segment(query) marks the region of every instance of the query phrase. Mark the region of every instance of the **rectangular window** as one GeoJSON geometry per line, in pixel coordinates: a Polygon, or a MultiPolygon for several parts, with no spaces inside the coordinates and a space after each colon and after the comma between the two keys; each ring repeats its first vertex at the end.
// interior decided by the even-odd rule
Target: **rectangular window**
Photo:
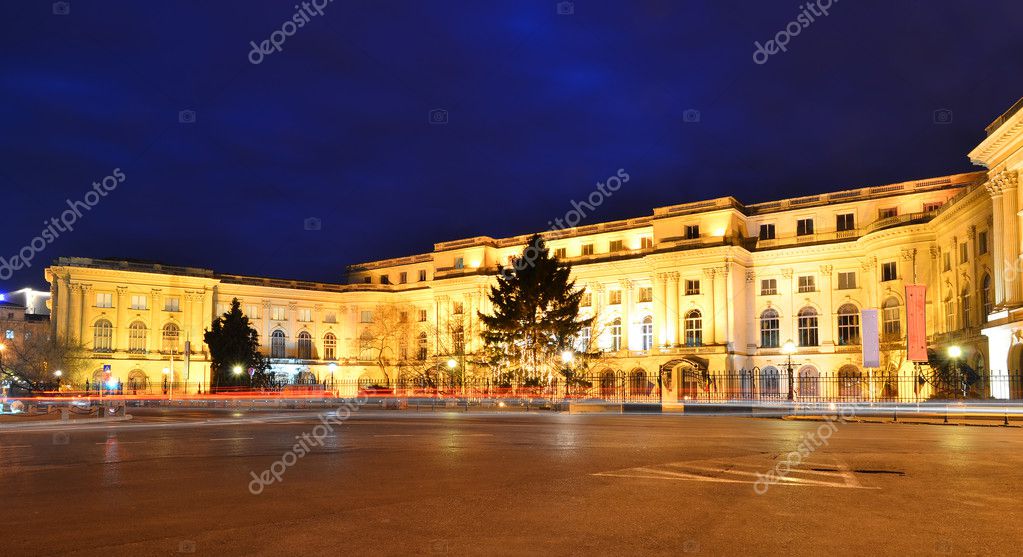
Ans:
{"type": "Polygon", "coordinates": [[[130,308],[136,310],[143,310],[147,309],[147,295],[132,295],[130,308]]]}
{"type": "Polygon", "coordinates": [[[380,278],[380,284],[390,284],[390,282],[389,275],[382,275],[380,278]]]}
{"type": "Polygon", "coordinates": [[[960,263],[964,263],[968,262],[969,258],[968,251],[968,243],[964,242],[960,244],[960,257],[959,259],[960,263]]]}
{"type": "Polygon", "coordinates": [[[776,279],[761,279],[761,295],[777,295],[777,283],[776,279]]]}
{"type": "Polygon", "coordinates": [[[803,236],[812,235],[814,232],[814,224],[813,219],[809,218],[797,220],[797,236],[803,236]]]}
{"type": "Polygon", "coordinates": [[[984,255],[988,253],[988,235],[987,231],[981,231],[978,235],[978,255],[984,255]]]}
{"type": "Polygon", "coordinates": [[[279,321],[287,320],[286,309],[284,306],[272,306],[271,310],[272,314],[271,319],[279,321]]]}
{"type": "Polygon", "coordinates": [[[700,295],[700,280],[685,280],[685,295],[700,295]]]}
{"type": "Polygon", "coordinates": [[[452,313],[457,315],[458,314],[462,314],[464,309],[463,303],[461,302],[453,302],[452,305],[452,313]]]}
{"type": "Polygon", "coordinates": [[[699,225],[685,225],[684,230],[684,235],[685,239],[699,239],[700,235],[699,225]]]}
{"type": "Polygon", "coordinates": [[[250,304],[245,306],[244,310],[244,314],[251,319],[255,319],[259,318],[259,312],[258,310],[259,306],[254,304],[250,304]]]}
{"type": "Polygon", "coordinates": [[[609,247],[609,252],[616,252],[624,250],[624,242],[621,240],[615,240],[610,242],[609,247]]]}
{"type": "Polygon", "coordinates": [[[852,271],[848,272],[838,272],[838,289],[841,290],[853,289],[857,288],[856,279],[856,272],[852,271]]]}
{"type": "Polygon", "coordinates": [[[642,237],[641,240],[640,249],[649,249],[653,247],[653,239],[650,237],[642,237]]]}
{"type": "Polygon", "coordinates": [[[854,215],[852,212],[847,214],[841,214],[837,215],[836,220],[836,230],[840,232],[843,231],[849,231],[855,229],[854,219],[854,215]]]}
{"type": "Polygon", "coordinates": [[[372,323],[372,312],[368,310],[362,310],[360,313],[360,323],[372,323]]]}
{"type": "Polygon", "coordinates": [[[464,269],[464,259],[463,257],[459,257],[455,259],[454,268],[457,269],[464,269]]]}
{"type": "Polygon", "coordinates": [[[883,219],[892,218],[898,215],[897,208],[884,208],[879,210],[879,219],[883,219]]]}
{"type": "Polygon", "coordinates": [[[565,259],[567,256],[567,249],[563,247],[561,248],[555,248],[555,253],[554,251],[555,258],[560,259],[565,259]]]}
{"type": "Polygon", "coordinates": [[[418,312],[418,321],[421,322],[426,322],[427,320],[427,310],[423,309],[419,309],[418,312]]]}
{"type": "Polygon", "coordinates": [[[425,270],[419,270],[418,273],[418,280],[419,282],[423,282],[427,280],[427,271],[425,270]]]}
{"type": "Polygon", "coordinates": [[[369,284],[372,282],[372,277],[370,276],[366,276],[363,280],[364,283],[369,284]]]}
{"type": "Polygon", "coordinates": [[[760,240],[772,240],[776,238],[775,231],[775,224],[761,224],[759,228],[759,236],[758,236],[760,240]]]}
{"type": "Polygon", "coordinates": [[[312,322],[312,310],[308,308],[300,308],[298,312],[298,321],[305,322],[312,322]]]}
{"type": "Polygon", "coordinates": [[[897,266],[896,262],[886,262],[882,264],[882,276],[881,281],[892,281],[897,279],[897,266]]]}
{"type": "Polygon", "coordinates": [[[949,251],[943,254],[943,270],[947,272],[951,270],[951,260],[949,251]]]}
{"type": "Polygon", "coordinates": [[[407,323],[408,321],[408,312],[406,311],[402,311],[400,312],[399,313],[399,323],[407,323]]]}
{"type": "Polygon", "coordinates": [[[799,276],[798,279],[798,291],[801,293],[814,292],[816,291],[815,284],[815,276],[799,276]]]}
{"type": "Polygon", "coordinates": [[[112,308],[112,293],[99,292],[96,296],[96,307],[101,308],[112,308]]]}
{"type": "Polygon", "coordinates": [[[324,322],[327,323],[336,323],[336,314],[333,312],[327,312],[324,316],[324,322]]]}
{"type": "Polygon", "coordinates": [[[176,312],[180,311],[179,297],[169,297],[165,299],[165,311],[172,312],[176,312]]]}
{"type": "Polygon", "coordinates": [[[581,253],[584,257],[585,256],[593,255],[594,251],[594,249],[593,244],[585,244],[582,246],[581,253]]]}
{"type": "Polygon", "coordinates": [[[406,284],[408,281],[408,276],[407,272],[400,272],[399,275],[399,283],[402,284],[406,284]]]}
{"type": "Polygon", "coordinates": [[[590,292],[586,292],[581,296],[580,307],[590,307],[592,304],[592,296],[590,292]]]}
{"type": "Polygon", "coordinates": [[[614,305],[621,304],[621,300],[622,294],[621,290],[610,290],[609,293],[609,304],[614,305]]]}
{"type": "Polygon", "coordinates": [[[641,287],[638,291],[638,302],[651,302],[653,297],[653,291],[652,287],[641,287]]]}
{"type": "Polygon", "coordinates": [[[938,210],[943,204],[942,202],[931,202],[923,204],[923,212],[930,212],[938,210]]]}
{"type": "Polygon", "coordinates": [[[230,309],[230,305],[226,303],[218,303],[216,306],[216,311],[218,315],[222,315],[227,313],[230,309]]]}

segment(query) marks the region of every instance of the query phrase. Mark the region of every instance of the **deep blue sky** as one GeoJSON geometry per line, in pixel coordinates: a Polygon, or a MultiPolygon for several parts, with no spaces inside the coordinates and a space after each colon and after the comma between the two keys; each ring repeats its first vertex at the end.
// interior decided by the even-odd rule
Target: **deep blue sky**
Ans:
{"type": "Polygon", "coordinates": [[[346,264],[429,251],[435,242],[479,235],[504,236],[540,230],[593,190],[595,182],[624,167],[633,179],[594,214],[592,222],[649,214],[651,207],[727,195],[749,202],[972,170],[965,154],[983,137],[983,127],[1023,94],[1020,33],[1011,26],[1023,13],[1019,1],[841,0],[763,65],[753,63],[754,41],[767,42],[802,10],[794,1],[575,1],[573,15],[558,15],[555,1],[333,2],[257,66],[248,62],[251,41],[263,41],[295,13],[294,1],[94,2],[71,0],[68,15],[55,15],[51,1],[6,1],[0,10],[6,27],[0,42],[0,200],[0,258],[15,254],[66,208],[65,199],[81,199],[92,183],[120,167],[127,179],[82,219],[0,287],[43,286],[42,267],[57,256],[127,257],[212,268],[222,272],[339,281],[346,264]],[[432,109],[448,110],[446,126],[427,122],[432,109]],[[952,123],[935,124],[934,111],[951,110],[952,123]],[[180,110],[195,110],[195,123],[178,123],[180,110]],[[322,230],[305,230],[305,217],[320,217],[322,230]],[[699,122],[684,121],[688,109],[699,110],[699,122]]]}

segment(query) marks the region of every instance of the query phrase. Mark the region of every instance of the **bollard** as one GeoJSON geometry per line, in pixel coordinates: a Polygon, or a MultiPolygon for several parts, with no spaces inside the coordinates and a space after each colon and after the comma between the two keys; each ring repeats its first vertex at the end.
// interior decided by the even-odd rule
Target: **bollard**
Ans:
{"type": "Polygon", "coordinates": [[[1004,418],[1003,425],[1008,426],[1009,424],[1007,415],[1007,411],[1004,415],[1004,418]]]}
{"type": "Polygon", "coordinates": [[[896,409],[894,410],[893,411],[893,421],[897,422],[897,409],[896,409]]]}

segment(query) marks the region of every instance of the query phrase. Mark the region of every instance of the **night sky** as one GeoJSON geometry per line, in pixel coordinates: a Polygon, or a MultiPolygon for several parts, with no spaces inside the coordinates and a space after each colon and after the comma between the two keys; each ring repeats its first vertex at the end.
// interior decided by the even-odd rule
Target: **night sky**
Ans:
{"type": "Polygon", "coordinates": [[[585,222],[649,215],[653,207],[727,195],[751,202],[974,170],[965,154],[983,138],[983,128],[1022,95],[1020,1],[838,0],[763,64],[753,62],[754,42],[766,43],[804,10],[794,1],[578,1],[560,8],[555,1],[331,2],[313,17],[297,12],[294,2],[42,1],[6,0],[1,8],[5,29],[1,39],[0,258],[16,254],[96,183],[119,168],[125,179],[33,257],[30,268],[16,271],[0,288],[46,287],[42,269],[58,256],[132,258],[211,268],[221,272],[339,282],[346,264],[431,251],[433,243],[479,235],[506,236],[541,230],[593,191],[595,184],[623,167],[632,179],[585,222]],[[257,65],[252,45],[268,39],[294,17],[304,23],[257,65]],[[320,230],[307,230],[306,218],[320,218],[320,230]]]}

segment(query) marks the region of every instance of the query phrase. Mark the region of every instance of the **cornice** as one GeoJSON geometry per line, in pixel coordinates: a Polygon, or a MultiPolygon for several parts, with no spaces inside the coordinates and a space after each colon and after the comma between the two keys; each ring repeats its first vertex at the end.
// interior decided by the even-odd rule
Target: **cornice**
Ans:
{"type": "Polygon", "coordinates": [[[968,155],[973,164],[990,168],[995,168],[1001,163],[1012,153],[1023,148],[1023,109],[1009,117],[976,147],[968,155]]]}

